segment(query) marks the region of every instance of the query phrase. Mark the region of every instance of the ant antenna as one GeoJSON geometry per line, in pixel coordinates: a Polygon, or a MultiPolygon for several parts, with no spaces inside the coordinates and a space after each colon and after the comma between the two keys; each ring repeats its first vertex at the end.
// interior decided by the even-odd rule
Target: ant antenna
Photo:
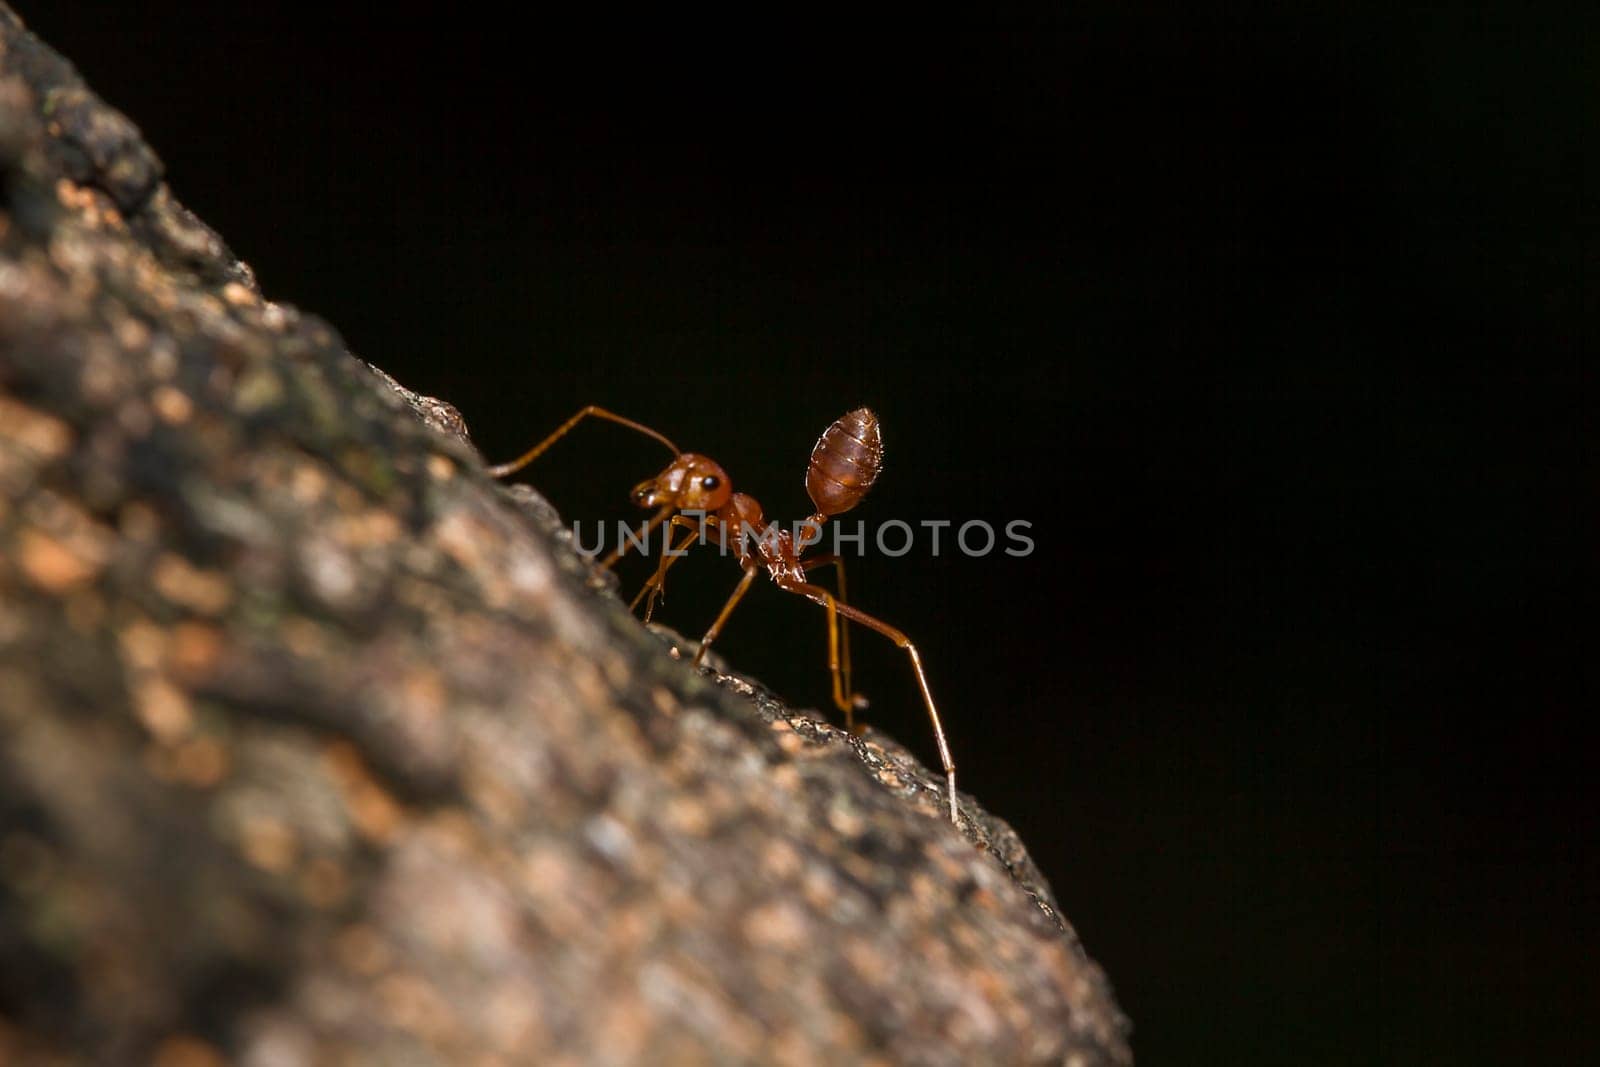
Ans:
{"type": "Polygon", "coordinates": [[[507,463],[488,467],[488,472],[495,477],[504,477],[525,467],[534,461],[585,417],[594,416],[622,425],[661,442],[675,455],[681,455],[681,450],[662,434],[644,425],[594,405],[589,404],[542,441],[514,460],[507,463]]]}

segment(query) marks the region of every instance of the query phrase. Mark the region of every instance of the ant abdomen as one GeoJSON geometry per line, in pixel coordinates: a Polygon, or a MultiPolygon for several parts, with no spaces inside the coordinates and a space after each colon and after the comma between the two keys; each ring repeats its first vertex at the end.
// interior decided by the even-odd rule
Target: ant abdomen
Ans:
{"type": "Polygon", "coordinates": [[[859,408],[839,418],[824,432],[815,445],[809,463],[806,481],[808,493],[820,513],[829,516],[841,514],[856,506],[871,488],[881,469],[883,450],[878,418],[868,408],[859,408]]]}

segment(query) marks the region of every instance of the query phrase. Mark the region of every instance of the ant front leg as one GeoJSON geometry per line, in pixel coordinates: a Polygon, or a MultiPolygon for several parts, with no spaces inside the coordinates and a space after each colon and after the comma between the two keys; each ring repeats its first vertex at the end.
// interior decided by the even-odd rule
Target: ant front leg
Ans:
{"type": "MultiPolygon", "coordinates": [[[[867,708],[867,698],[853,690],[849,632],[848,622],[838,618],[836,611],[830,603],[828,609],[830,671],[833,682],[833,698],[836,705],[845,714],[847,730],[854,735],[860,732],[854,721],[854,711],[867,708]]],[[[837,603],[848,604],[844,558],[832,553],[801,561],[800,566],[804,572],[832,564],[836,569],[838,586],[837,603]]]]}
{"type": "MultiPolygon", "coordinates": [[[[624,534],[619,544],[598,565],[603,569],[610,569],[630,547],[638,547],[642,553],[647,546],[650,535],[659,525],[674,515],[675,505],[668,503],[661,508],[642,528],[637,535],[630,533],[624,534]]],[[[670,539],[670,530],[666,536],[670,539]]]]}
{"type": "Polygon", "coordinates": [[[658,598],[664,599],[664,577],[671,564],[686,554],[689,547],[702,536],[703,526],[692,522],[683,515],[672,517],[663,545],[663,553],[656,571],[640,590],[630,605],[630,611],[636,610],[640,600],[648,596],[643,622],[649,623],[658,598]],[[689,534],[675,546],[671,541],[672,529],[687,529],[689,534]]]}
{"type": "Polygon", "coordinates": [[[847,604],[838,603],[829,591],[818,585],[786,579],[778,579],[779,586],[787,591],[801,595],[828,609],[830,621],[830,644],[833,640],[834,612],[877,631],[908,652],[930,718],[943,768],[947,777],[949,812],[952,823],[959,824],[956,790],[955,768],[937,709],[927,682],[918,650],[904,633],[874,617],[847,604]]]}

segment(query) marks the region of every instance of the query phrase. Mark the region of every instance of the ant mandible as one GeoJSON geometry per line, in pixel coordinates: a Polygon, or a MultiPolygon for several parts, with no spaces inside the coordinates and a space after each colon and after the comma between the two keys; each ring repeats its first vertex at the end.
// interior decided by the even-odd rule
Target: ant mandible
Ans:
{"type": "MultiPolygon", "coordinates": [[[[763,566],[778,587],[824,606],[827,614],[829,660],[835,704],[845,713],[847,729],[854,733],[854,710],[866,702],[851,689],[847,619],[881,633],[908,653],[928,712],[947,781],[950,819],[958,824],[955,768],[917,648],[902,631],[845,603],[844,561],[835,553],[800,559],[805,547],[820,540],[822,524],[856,506],[871,488],[881,468],[883,450],[877,417],[865,407],[850,412],[834,422],[815,443],[809,462],[805,486],[817,510],[802,525],[807,531],[798,545],[792,533],[767,524],[757,499],[734,491],[724,469],[707,456],[684,452],[658,431],[590,404],[514,461],[487,468],[494,477],[505,477],[527,467],[582,420],[590,416],[617,423],[661,442],[676,456],[660,474],[635,486],[631,500],[641,507],[658,509],[639,534],[641,545],[662,522],[669,522],[660,564],[629,608],[648,595],[645,620],[649,619],[669,565],[710,527],[725,550],[731,543],[744,575],[704,636],[692,662],[697,667],[763,566]],[[839,595],[807,580],[808,571],[830,564],[838,568],[839,595]],[[674,547],[672,529],[689,531],[674,547]]],[[[628,537],[600,563],[609,569],[633,541],[628,537]]]]}

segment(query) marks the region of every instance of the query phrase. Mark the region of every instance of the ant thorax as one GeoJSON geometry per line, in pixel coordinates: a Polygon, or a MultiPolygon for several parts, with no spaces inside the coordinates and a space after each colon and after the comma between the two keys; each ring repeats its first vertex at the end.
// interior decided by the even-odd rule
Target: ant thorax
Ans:
{"type": "Polygon", "coordinates": [[[799,582],[805,582],[804,572],[799,563],[793,534],[773,523],[762,534],[756,542],[758,554],[773,579],[787,578],[799,582]]]}
{"type": "Polygon", "coordinates": [[[731,545],[741,562],[755,561],[766,567],[773,578],[781,576],[803,578],[803,573],[798,565],[795,539],[792,534],[775,523],[767,524],[759,501],[745,493],[733,493],[726,505],[717,512],[714,519],[722,543],[731,545]]]}

